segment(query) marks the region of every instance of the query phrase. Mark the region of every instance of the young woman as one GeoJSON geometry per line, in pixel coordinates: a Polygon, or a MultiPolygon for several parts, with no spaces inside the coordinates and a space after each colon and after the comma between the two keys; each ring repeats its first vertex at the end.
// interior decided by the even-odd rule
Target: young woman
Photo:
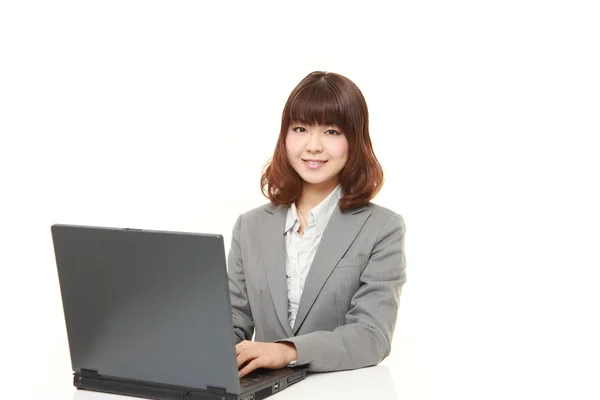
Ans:
{"type": "Polygon", "coordinates": [[[313,72],[303,79],[291,93],[283,110],[281,130],[274,154],[262,177],[262,189],[270,203],[241,215],[234,224],[228,268],[238,364],[242,377],[258,367],[267,368],[307,365],[311,371],[332,371],[358,368],[377,364],[389,354],[398,311],[401,288],[406,281],[404,246],[405,224],[400,215],[369,202],[382,187],[383,171],[374,154],[369,134],[367,105],[358,87],[348,79],[335,73],[313,72]]]}

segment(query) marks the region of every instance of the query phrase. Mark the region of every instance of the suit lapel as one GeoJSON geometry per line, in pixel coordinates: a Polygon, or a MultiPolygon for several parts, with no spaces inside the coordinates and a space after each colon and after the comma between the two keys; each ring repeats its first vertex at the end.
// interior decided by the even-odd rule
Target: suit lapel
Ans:
{"type": "MultiPolygon", "coordinates": [[[[331,216],[323,234],[322,238],[308,273],[301,298],[294,326],[294,334],[297,333],[323,286],[338,262],[355,239],[370,214],[366,206],[344,213],[337,207],[331,216]]],[[[285,285],[285,275],[284,277],[284,287],[285,285]]]]}
{"type": "Polygon", "coordinates": [[[273,300],[278,318],[288,337],[294,336],[288,318],[287,280],[285,270],[285,253],[284,230],[285,221],[287,214],[287,208],[279,206],[271,206],[266,209],[266,215],[258,218],[261,244],[263,251],[264,266],[271,296],[273,300]]]}

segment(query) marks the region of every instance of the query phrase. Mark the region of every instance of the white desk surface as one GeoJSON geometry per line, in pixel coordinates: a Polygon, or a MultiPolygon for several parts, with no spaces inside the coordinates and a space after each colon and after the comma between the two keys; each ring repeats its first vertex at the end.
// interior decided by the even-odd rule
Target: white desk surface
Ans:
{"type": "MultiPolygon", "coordinates": [[[[406,350],[406,341],[379,365],[357,370],[327,373],[311,374],[304,380],[270,397],[274,400],[321,399],[335,400],[339,399],[380,400],[437,400],[441,399],[480,400],[490,400],[556,398],[598,399],[598,387],[595,383],[597,377],[593,369],[587,371],[587,375],[579,373],[573,364],[566,364],[558,360],[545,368],[540,364],[532,365],[523,357],[512,357],[514,362],[509,365],[496,356],[480,364],[469,354],[449,360],[442,355],[430,359],[418,358],[406,350]],[[563,367],[569,367],[576,376],[568,376],[563,367]],[[575,396],[564,396],[571,393],[575,396]],[[556,373],[550,374],[550,369],[556,373]]],[[[72,373],[67,349],[59,345],[51,358],[38,375],[31,378],[22,374],[6,381],[14,384],[7,390],[16,389],[15,395],[0,396],[7,399],[92,400],[135,400],[133,397],[114,395],[76,389],[72,384],[72,373]]]]}

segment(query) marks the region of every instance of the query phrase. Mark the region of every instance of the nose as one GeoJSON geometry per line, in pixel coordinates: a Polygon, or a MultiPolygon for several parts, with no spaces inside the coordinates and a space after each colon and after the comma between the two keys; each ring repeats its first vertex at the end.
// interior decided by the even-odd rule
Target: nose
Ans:
{"type": "Polygon", "coordinates": [[[307,143],[305,148],[307,152],[312,153],[317,153],[322,152],[323,148],[322,147],[321,139],[320,135],[316,132],[312,132],[308,137],[307,143]]]}

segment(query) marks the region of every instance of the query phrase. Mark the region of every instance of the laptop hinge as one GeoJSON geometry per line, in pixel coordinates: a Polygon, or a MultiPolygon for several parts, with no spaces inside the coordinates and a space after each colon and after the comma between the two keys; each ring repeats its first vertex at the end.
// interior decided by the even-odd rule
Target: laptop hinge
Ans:
{"type": "Polygon", "coordinates": [[[92,378],[99,377],[97,370],[95,370],[81,369],[81,371],[80,373],[83,377],[88,378],[92,378]]]}
{"type": "Polygon", "coordinates": [[[226,393],[227,393],[225,388],[209,386],[207,386],[207,390],[210,394],[211,393],[218,395],[226,395],[226,393]]]}
{"type": "Polygon", "coordinates": [[[99,377],[97,370],[93,370],[81,369],[81,371],[79,372],[74,372],[73,377],[73,385],[78,388],[81,388],[83,384],[84,379],[87,380],[91,379],[96,381],[99,377]]]}

